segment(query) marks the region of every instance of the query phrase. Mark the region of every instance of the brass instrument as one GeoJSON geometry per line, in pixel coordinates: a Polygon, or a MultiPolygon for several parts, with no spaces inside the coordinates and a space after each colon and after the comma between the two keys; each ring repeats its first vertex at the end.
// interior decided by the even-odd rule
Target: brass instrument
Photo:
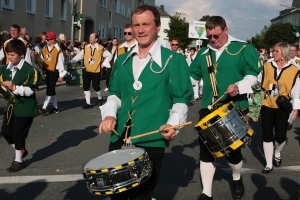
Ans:
{"type": "Polygon", "coordinates": [[[12,104],[13,104],[14,100],[15,100],[15,96],[14,95],[7,87],[8,86],[6,86],[1,83],[0,86],[0,96],[2,97],[6,100],[12,104]]]}
{"type": "Polygon", "coordinates": [[[42,54],[36,51],[34,50],[36,49],[32,49],[32,52],[34,56],[34,62],[39,66],[40,70],[39,70],[41,73],[42,77],[45,77],[45,69],[43,67],[43,61],[41,57],[39,56],[42,54]]]}

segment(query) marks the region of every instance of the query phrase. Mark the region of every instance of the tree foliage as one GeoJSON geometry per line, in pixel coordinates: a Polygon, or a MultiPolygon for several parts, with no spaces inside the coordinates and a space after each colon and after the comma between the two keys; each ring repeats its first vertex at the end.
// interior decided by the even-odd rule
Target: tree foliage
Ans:
{"type": "Polygon", "coordinates": [[[249,40],[247,40],[248,43],[252,43],[257,49],[263,48],[267,49],[275,45],[276,43],[281,42],[296,43],[297,39],[292,33],[292,24],[290,23],[285,23],[281,24],[276,24],[264,27],[260,34],[257,34],[249,40]]]}
{"type": "Polygon", "coordinates": [[[169,30],[165,29],[164,32],[167,33],[167,37],[168,37],[170,41],[173,38],[178,38],[180,42],[181,48],[184,49],[190,45],[194,39],[188,38],[189,25],[187,21],[186,23],[186,18],[181,16],[181,13],[177,13],[176,11],[175,15],[170,17],[170,20],[169,25],[170,29],[169,30]]]}

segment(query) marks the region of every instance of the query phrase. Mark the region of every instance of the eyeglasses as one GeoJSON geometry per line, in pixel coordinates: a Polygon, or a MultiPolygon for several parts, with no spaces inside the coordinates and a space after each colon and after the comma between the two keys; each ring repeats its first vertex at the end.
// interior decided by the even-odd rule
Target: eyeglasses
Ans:
{"type": "Polygon", "coordinates": [[[47,41],[52,40],[54,39],[45,39],[47,41]]]}
{"type": "Polygon", "coordinates": [[[219,39],[220,35],[223,33],[223,29],[222,32],[220,34],[214,35],[206,35],[206,36],[210,41],[213,37],[215,40],[219,39]]]}
{"type": "Polygon", "coordinates": [[[132,35],[132,32],[124,32],[124,35],[130,35],[128,36],[132,35]]]}
{"type": "Polygon", "coordinates": [[[171,46],[178,46],[180,44],[171,44],[171,46]]]}

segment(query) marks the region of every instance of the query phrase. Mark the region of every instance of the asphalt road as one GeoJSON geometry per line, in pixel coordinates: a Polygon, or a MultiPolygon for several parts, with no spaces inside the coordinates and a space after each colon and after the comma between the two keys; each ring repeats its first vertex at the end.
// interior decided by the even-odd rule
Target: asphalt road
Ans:
{"type": "MultiPolygon", "coordinates": [[[[95,199],[102,200],[107,200],[109,196],[97,196],[90,194],[82,177],[82,169],[84,164],[92,158],[107,152],[109,138],[107,134],[98,135],[98,128],[101,118],[96,96],[91,88],[93,108],[86,110],[80,109],[85,103],[82,87],[68,87],[61,84],[57,89],[60,113],[36,117],[31,128],[26,144],[29,153],[25,160],[26,168],[16,173],[9,173],[5,171],[13,160],[14,151],[12,147],[8,146],[4,138],[0,135],[0,200],[31,200],[35,199],[56,200],[64,199],[77,200],[91,200],[95,199]]],[[[246,191],[244,200],[284,199],[289,200],[298,200],[300,187],[300,159],[299,155],[300,137],[300,122],[299,117],[294,123],[292,130],[288,132],[289,141],[282,152],[282,166],[273,170],[270,174],[265,175],[260,172],[265,164],[262,147],[260,123],[250,122],[256,133],[252,138],[252,143],[243,147],[243,155],[247,161],[243,168],[243,178],[246,191]]],[[[176,138],[165,151],[164,161],[158,185],[153,195],[157,200],[196,200],[202,190],[200,185],[198,134],[193,127],[198,121],[198,112],[201,101],[189,103],[189,111],[188,120],[194,124],[184,127],[176,138]]],[[[232,177],[230,169],[225,158],[219,158],[216,163],[217,167],[213,185],[214,200],[224,199],[225,200],[232,199],[230,190],[232,177]]],[[[38,104],[41,108],[46,93],[43,89],[37,93],[38,104]]],[[[0,98],[0,121],[2,124],[3,110],[6,101],[0,98]]],[[[108,92],[103,92],[103,96],[107,96],[108,92]]],[[[51,110],[51,103],[47,109],[51,110]]],[[[103,81],[101,85],[105,88],[103,81]]]]}

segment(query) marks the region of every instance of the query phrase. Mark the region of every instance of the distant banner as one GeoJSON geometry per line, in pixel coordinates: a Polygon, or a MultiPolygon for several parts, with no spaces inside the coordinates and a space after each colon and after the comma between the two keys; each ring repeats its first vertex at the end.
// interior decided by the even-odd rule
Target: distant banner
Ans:
{"type": "Polygon", "coordinates": [[[188,37],[191,38],[200,39],[198,38],[203,39],[207,39],[205,35],[206,35],[205,21],[190,21],[189,26],[189,32],[188,37]]]}

